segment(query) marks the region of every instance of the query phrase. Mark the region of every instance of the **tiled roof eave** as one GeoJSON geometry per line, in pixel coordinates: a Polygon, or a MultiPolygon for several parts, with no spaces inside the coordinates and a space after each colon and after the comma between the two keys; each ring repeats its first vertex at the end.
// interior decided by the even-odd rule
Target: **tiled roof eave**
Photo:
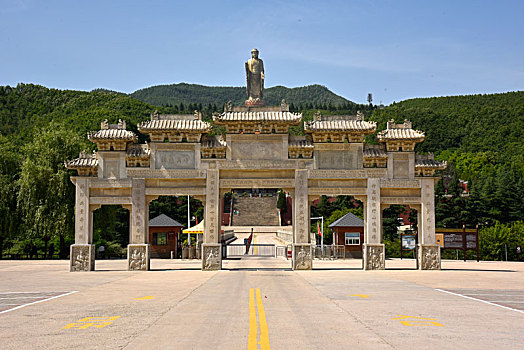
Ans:
{"type": "Polygon", "coordinates": [[[304,128],[304,132],[307,133],[323,134],[344,133],[357,135],[368,134],[373,134],[375,131],[375,129],[341,129],[308,129],[304,128]]]}
{"type": "Polygon", "coordinates": [[[98,166],[98,160],[96,159],[81,158],[77,158],[72,160],[71,160],[64,163],[65,167],[68,169],[91,168],[97,168],[98,166]]]}

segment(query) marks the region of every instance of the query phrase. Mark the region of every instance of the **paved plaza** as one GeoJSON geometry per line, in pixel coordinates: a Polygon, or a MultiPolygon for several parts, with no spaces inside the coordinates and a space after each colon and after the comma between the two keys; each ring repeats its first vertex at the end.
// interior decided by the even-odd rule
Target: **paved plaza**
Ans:
{"type": "Polygon", "coordinates": [[[200,261],[152,260],[150,272],[126,271],[127,260],[110,260],[96,261],[96,272],[69,273],[69,261],[0,261],[0,336],[2,349],[101,349],[105,348],[146,349],[386,349],[457,349],[520,349],[524,348],[524,263],[442,261],[442,271],[418,271],[412,259],[386,260],[386,271],[361,271],[361,260],[315,261],[312,271],[291,271],[289,261],[282,258],[252,258],[238,260],[225,260],[221,271],[200,271],[200,261]]]}

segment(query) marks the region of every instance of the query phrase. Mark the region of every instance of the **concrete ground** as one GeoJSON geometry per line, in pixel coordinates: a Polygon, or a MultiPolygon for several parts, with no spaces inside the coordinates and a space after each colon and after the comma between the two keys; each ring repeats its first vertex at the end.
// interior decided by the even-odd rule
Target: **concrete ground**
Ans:
{"type": "Polygon", "coordinates": [[[314,261],[314,271],[290,271],[290,261],[280,258],[251,258],[224,261],[224,270],[215,272],[201,272],[199,261],[151,260],[152,272],[127,272],[125,260],[97,261],[95,272],[68,273],[68,261],[0,261],[0,349],[102,349],[106,348],[145,349],[347,349],[457,349],[524,349],[524,263],[443,261],[443,271],[416,271],[413,259],[387,260],[385,271],[361,271],[361,260],[329,261],[314,261]]]}

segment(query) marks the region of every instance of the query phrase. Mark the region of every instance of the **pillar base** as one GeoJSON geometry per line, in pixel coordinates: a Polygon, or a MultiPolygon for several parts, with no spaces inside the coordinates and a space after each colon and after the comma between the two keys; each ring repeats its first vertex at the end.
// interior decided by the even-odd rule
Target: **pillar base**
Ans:
{"type": "Polygon", "coordinates": [[[367,244],[363,244],[363,270],[385,270],[385,244],[373,244],[369,243],[367,244]]]}
{"type": "Polygon", "coordinates": [[[127,249],[128,271],[146,271],[150,270],[150,255],[149,244],[128,244],[127,249]]]}
{"type": "Polygon", "coordinates": [[[222,270],[221,244],[220,243],[202,243],[202,271],[211,271],[222,270]]]}
{"type": "Polygon", "coordinates": [[[312,270],[312,245],[308,243],[299,243],[293,244],[292,255],[292,270],[312,270]]]}
{"type": "Polygon", "coordinates": [[[419,263],[418,265],[420,270],[441,270],[441,259],[440,250],[441,246],[434,244],[418,244],[418,257],[419,263]]]}
{"type": "Polygon", "coordinates": [[[91,244],[74,244],[70,246],[70,272],[87,271],[95,271],[95,245],[91,244]]]}

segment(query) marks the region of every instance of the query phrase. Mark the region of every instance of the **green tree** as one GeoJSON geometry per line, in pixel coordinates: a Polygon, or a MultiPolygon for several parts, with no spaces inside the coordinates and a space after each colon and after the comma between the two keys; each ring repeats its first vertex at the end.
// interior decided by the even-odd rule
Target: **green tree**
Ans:
{"type": "Polygon", "coordinates": [[[63,258],[67,257],[68,250],[65,244],[65,236],[73,234],[74,222],[73,223],[75,194],[73,185],[70,180],[71,172],[64,168],[64,161],[74,158],[86,146],[86,142],[70,130],[56,124],[51,124],[48,128],[35,134],[34,141],[24,147],[25,158],[22,164],[19,182],[18,207],[23,217],[23,227],[26,237],[33,239],[42,239],[45,244],[45,249],[47,253],[47,244],[54,236],[59,237],[60,241],[59,256],[63,258]]]}
{"type": "Polygon", "coordinates": [[[0,135],[0,219],[0,257],[1,259],[5,242],[16,235],[18,226],[18,214],[16,201],[18,189],[18,179],[20,168],[20,155],[16,152],[13,144],[5,137],[0,135]]]}

